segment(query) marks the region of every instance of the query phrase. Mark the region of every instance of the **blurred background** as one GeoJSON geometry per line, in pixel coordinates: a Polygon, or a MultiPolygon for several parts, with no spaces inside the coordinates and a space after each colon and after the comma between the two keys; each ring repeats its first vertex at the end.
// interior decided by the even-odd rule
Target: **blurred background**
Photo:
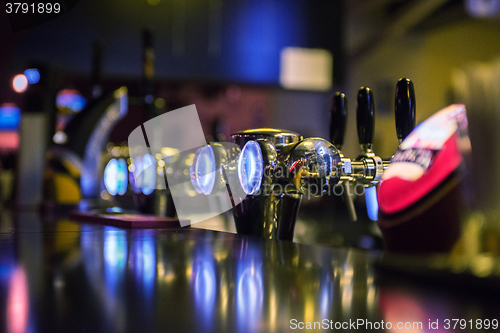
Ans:
{"type": "MultiPolygon", "coordinates": [[[[293,130],[306,137],[313,136],[328,138],[329,107],[335,91],[345,91],[348,101],[348,123],[343,152],[353,158],[359,151],[355,122],[355,96],[360,85],[373,89],[376,105],[374,149],[379,156],[389,158],[398,147],[394,122],[394,95],[396,82],[401,77],[411,78],[415,85],[417,105],[417,123],[453,102],[465,102],[468,109],[474,160],[493,166],[500,156],[495,148],[499,137],[494,129],[500,114],[496,96],[500,96],[500,2],[495,0],[236,0],[82,0],[73,2],[65,14],[40,25],[15,31],[4,10],[0,14],[0,179],[2,201],[9,204],[17,194],[16,177],[24,172],[18,165],[20,148],[19,132],[20,114],[37,114],[29,128],[33,138],[27,141],[42,153],[52,144],[65,141],[59,134],[67,118],[77,113],[98,96],[124,86],[128,88],[130,112],[113,127],[109,135],[110,148],[123,145],[131,131],[151,117],[187,105],[196,104],[206,138],[226,141],[231,133],[249,128],[272,127],[293,130]],[[30,83],[27,89],[22,81],[15,82],[16,75],[24,73],[30,83]],[[32,133],[40,128],[41,134],[32,133]]],[[[500,182],[499,174],[493,167],[489,176],[476,172],[472,176],[476,186],[476,204],[479,209],[494,210],[500,182]]],[[[30,157],[33,164],[43,164],[43,156],[37,161],[35,154],[30,157]]]]}

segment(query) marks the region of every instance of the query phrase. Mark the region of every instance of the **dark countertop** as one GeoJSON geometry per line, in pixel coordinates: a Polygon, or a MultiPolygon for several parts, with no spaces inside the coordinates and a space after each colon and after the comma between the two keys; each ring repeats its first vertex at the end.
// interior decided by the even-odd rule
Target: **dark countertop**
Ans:
{"type": "MultiPolygon", "coordinates": [[[[439,327],[443,330],[445,318],[473,319],[500,319],[497,300],[452,288],[446,291],[441,284],[423,283],[403,275],[377,269],[380,253],[344,248],[323,247],[241,236],[230,233],[192,228],[156,229],[125,229],[74,222],[65,218],[41,223],[36,213],[21,213],[11,219],[3,213],[0,223],[0,331],[17,332],[283,332],[318,322],[324,328],[360,320],[388,324],[421,322],[423,331],[428,331],[429,322],[439,321],[439,327]]],[[[370,332],[365,324],[342,331],[370,332]]],[[[459,332],[475,332],[479,330],[468,328],[459,332]]]]}

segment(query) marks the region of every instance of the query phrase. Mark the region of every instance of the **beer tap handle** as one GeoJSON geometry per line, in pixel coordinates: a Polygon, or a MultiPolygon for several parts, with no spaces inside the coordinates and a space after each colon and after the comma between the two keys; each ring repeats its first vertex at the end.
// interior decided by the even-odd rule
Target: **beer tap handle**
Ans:
{"type": "Polygon", "coordinates": [[[400,78],[396,86],[395,103],[395,120],[397,137],[400,143],[404,140],[409,133],[415,128],[415,95],[413,82],[407,78],[400,78]]]}
{"type": "Polygon", "coordinates": [[[371,220],[377,220],[378,216],[378,204],[376,198],[376,187],[372,186],[374,181],[379,182],[383,171],[383,163],[380,157],[376,156],[373,152],[372,148],[374,129],[375,108],[374,103],[373,94],[370,88],[365,87],[361,87],[358,92],[357,101],[357,122],[358,138],[361,148],[361,156],[357,159],[363,162],[365,170],[364,176],[370,176],[364,179],[365,187],[365,197],[368,215],[371,220]]]}
{"type": "Polygon", "coordinates": [[[333,98],[330,110],[330,141],[337,149],[341,150],[342,145],[344,140],[345,130],[347,118],[347,99],[344,93],[340,92],[336,92],[333,98]]]}
{"type": "MultiPolygon", "coordinates": [[[[330,140],[333,145],[340,150],[343,144],[347,117],[347,100],[345,94],[341,92],[337,92],[333,97],[330,112],[330,140]]],[[[349,181],[345,181],[340,185],[343,186],[343,196],[347,209],[349,217],[351,221],[357,221],[357,215],[354,204],[349,181]]]]}
{"type": "Polygon", "coordinates": [[[375,109],[373,97],[373,94],[370,88],[366,87],[361,87],[358,92],[357,99],[357,127],[358,137],[359,143],[363,152],[371,151],[372,149],[373,138],[374,128],[374,115],[375,109]]]}

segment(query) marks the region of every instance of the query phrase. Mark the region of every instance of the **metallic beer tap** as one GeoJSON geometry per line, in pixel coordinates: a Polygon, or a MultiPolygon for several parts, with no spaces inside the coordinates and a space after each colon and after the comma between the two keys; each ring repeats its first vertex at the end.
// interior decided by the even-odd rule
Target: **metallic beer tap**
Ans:
{"type": "Polygon", "coordinates": [[[381,178],[384,169],[388,167],[389,161],[385,162],[378,156],[374,154],[372,147],[374,123],[374,110],[373,95],[371,89],[363,87],[358,91],[357,102],[357,119],[358,139],[360,144],[361,152],[359,156],[353,160],[346,157],[342,157],[338,173],[341,182],[354,182],[362,184],[366,187],[376,185],[381,178]]]}
{"type": "Polygon", "coordinates": [[[357,125],[358,139],[360,146],[361,153],[352,164],[353,170],[360,169],[364,172],[361,177],[355,177],[355,181],[365,184],[367,187],[378,183],[382,176],[384,165],[382,159],[373,152],[373,139],[375,110],[372,89],[365,87],[361,87],[358,92],[357,99],[357,125]]]}
{"type": "MultiPolygon", "coordinates": [[[[303,195],[316,196],[332,193],[332,187],[345,185],[347,202],[352,220],[356,218],[351,196],[348,189],[350,184],[367,188],[374,186],[380,181],[384,169],[388,167],[390,160],[383,160],[373,152],[374,107],[373,94],[369,88],[361,87],[357,97],[357,120],[358,136],[361,152],[357,158],[353,160],[344,156],[338,149],[342,147],[346,120],[346,99],[344,93],[337,93],[332,101],[331,114],[330,139],[334,144],[320,138],[304,138],[297,133],[285,130],[264,128],[241,131],[232,135],[231,140],[235,146],[228,155],[236,162],[213,167],[212,169],[220,169],[224,177],[233,205],[233,211],[237,232],[243,234],[283,240],[293,240],[295,222],[303,195]],[[235,181],[240,190],[233,191],[235,181]]],[[[398,83],[396,93],[396,123],[398,138],[404,138],[413,127],[415,114],[413,86],[409,79],[401,79],[398,83]],[[406,99],[401,94],[408,95],[406,99]]],[[[200,176],[194,173],[192,179],[196,180],[200,176]]]]}
{"type": "MultiPolygon", "coordinates": [[[[372,89],[362,86],[358,92],[357,101],[357,120],[358,138],[360,145],[360,155],[354,160],[343,157],[340,178],[344,179],[350,176],[350,181],[354,181],[364,184],[366,187],[377,184],[380,180],[383,172],[389,165],[391,159],[383,159],[376,155],[373,150],[373,141],[375,110],[372,89]]],[[[415,96],[413,83],[410,79],[404,78],[400,78],[396,86],[395,105],[395,115],[397,136],[400,143],[412,131],[415,126],[415,96]]]]}
{"type": "Polygon", "coordinates": [[[238,162],[238,175],[242,186],[247,196],[233,210],[234,218],[237,231],[240,234],[252,235],[283,240],[293,240],[293,236],[296,217],[302,199],[302,195],[293,183],[288,183],[284,180],[289,171],[287,163],[291,152],[302,140],[302,136],[294,132],[275,129],[255,129],[238,132],[231,136],[232,141],[242,149],[238,162]],[[255,168],[256,164],[260,167],[263,172],[255,168]]]}
{"type": "MultiPolygon", "coordinates": [[[[376,194],[376,190],[373,186],[377,184],[381,178],[384,168],[383,160],[373,152],[372,146],[374,126],[374,104],[372,90],[362,86],[358,92],[357,101],[357,130],[361,151],[358,157],[353,161],[343,158],[343,164],[348,167],[342,170],[350,176],[346,189],[350,189],[350,184],[356,184],[355,193],[359,192],[356,188],[361,185],[363,190],[367,204],[369,218],[373,220],[377,220],[378,208],[376,194]]],[[[352,201],[352,196],[348,192],[346,201],[348,206],[349,211],[354,211],[354,205],[352,201]]],[[[351,212],[351,220],[353,215],[351,212]]]]}
{"type": "MultiPolygon", "coordinates": [[[[349,183],[354,183],[361,184],[366,187],[365,194],[368,206],[370,201],[373,208],[369,214],[371,220],[376,220],[378,208],[376,202],[376,192],[375,188],[370,188],[381,180],[383,172],[390,165],[390,159],[383,159],[376,155],[373,150],[373,141],[375,110],[373,94],[370,88],[365,87],[361,87],[358,92],[357,101],[357,123],[358,137],[361,153],[353,162],[343,156],[342,160],[341,179],[347,177],[342,175],[350,175],[349,183]],[[372,200],[367,200],[370,195],[372,200]]],[[[396,88],[395,103],[395,110],[396,130],[399,143],[412,131],[415,126],[415,95],[412,81],[406,78],[403,78],[398,81],[396,88]]],[[[353,201],[346,201],[349,206],[353,201]]]]}

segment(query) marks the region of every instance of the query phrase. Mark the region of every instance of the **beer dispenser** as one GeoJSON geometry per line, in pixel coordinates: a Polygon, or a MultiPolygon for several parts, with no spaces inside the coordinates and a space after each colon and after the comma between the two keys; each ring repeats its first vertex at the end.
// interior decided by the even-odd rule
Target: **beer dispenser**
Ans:
{"type": "MultiPolygon", "coordinates": [[[[332,193],[335,186],[343,186],[347,188],[350,183],[367,188],[374,186],[380,181],[384,169],[388,167],[389,159],[384,160],[373,152],[374,111],[373,94],[369,88],[361,87],[357,97],[357,127],[361,153],[356,159],[347,158],[337,149],[342,146],[346,114],[346,102],[345,95],[341,93],[335,95],[331,110],[332,114],[331,139],[338,147],[323,138],[304,138],[299,134],[288,130],[265,128],[240,131],[231,136],[231,141],[238,147],[236,151],[225,153],[225,157],[237,155],[235,166],[230,163],[218,163],[219,172],[229,185],[237,177],[242,191],[232,191],[245,194],[245,198],[232,198],[232,202],[240,202],[232,207],[237,233],[258,236],[270,239],[292,240],[296,219],[303,195],[318,196],[332,193]]],[[[405,137],[414,126],[415,116],[413,86],[410,80],[402,79],[397,83],[396,96],[396,125],[398,137],[405,137]]],[[[200,175],[192,171],[191,176],[194,185],[200,182],[200,175]]],[[[354,208],[348,192],[351,215],[355,216],[354,208]]],[[[196,156],[195,164],[203,160],[196,156]]],[[[203,193],[210,194],[211,188],[203,193]]],[[[192,170],[199,170],[195,165],[192,170]]]]}

